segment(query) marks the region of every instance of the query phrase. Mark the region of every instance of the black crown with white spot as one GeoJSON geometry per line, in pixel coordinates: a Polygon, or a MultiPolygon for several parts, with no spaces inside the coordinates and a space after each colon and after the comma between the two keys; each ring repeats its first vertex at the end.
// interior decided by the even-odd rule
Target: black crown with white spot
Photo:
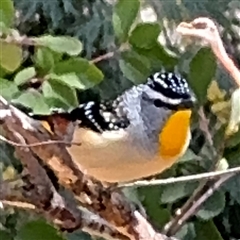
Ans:
{"type": "Polygon", "coordinates": [[[149,77],[147,83],[147,84],[154,92],[155,101],[154,104],[159,107],[164,107],[173,110],[185,109],[193,107],[193,103],[195,102],[195,97],[188,84],[185,78],[184,79],[181,75],[171,72],[157,72],[149,77]]]}
{"type": "Polygon", "coordinates": [[[149,77],[148,79],[148,83],[155,91],[159,92],[166,97],[172,99],[188,99],[190,96],[190,89],[188,84],[185,78],[184,79],[181,75],[171,72],[157,72],[149,77]]]}

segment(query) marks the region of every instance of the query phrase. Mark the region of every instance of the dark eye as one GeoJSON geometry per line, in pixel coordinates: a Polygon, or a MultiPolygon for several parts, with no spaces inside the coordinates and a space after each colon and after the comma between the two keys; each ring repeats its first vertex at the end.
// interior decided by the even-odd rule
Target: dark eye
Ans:
{"type": "Polygon", "coordinates": [[[161,100],[157,99],[156,98],[153,102],[153,104],[157,107],[163,107],[163,102],[161,100]]]}
{"type": "Polygon", "coordinates": [[[156,106],[158,108],[163,108],[167,109],[176,110],[178,109],[178,106],[172,105],[168,103],[164,102],[159,99],[155,99],[153,102],[154,106],[156,106]]]}
{"type": "Polygon", "coordinates": [[[148,85],[152,91],[148,94],[153,100],[152,104],[158,108],[162,108],[172,110],[177,110],[188,109],[193,107],[193,102],[195,102],[195,98],[190,89],[186,80],[181,75],[170,72],[159,72],[152,75],[148,78],[147,86],[148,85]]]}

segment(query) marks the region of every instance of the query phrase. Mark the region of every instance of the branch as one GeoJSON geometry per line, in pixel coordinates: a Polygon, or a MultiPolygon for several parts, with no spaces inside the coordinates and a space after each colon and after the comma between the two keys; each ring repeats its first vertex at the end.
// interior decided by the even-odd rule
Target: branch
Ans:
{"type": "Polygon", "coordinates": [[[182,182],[187,182],[200,180],[207,179],[207,180],[212,179],[218,177],[220,177],[224,175],[228,175],[232,173],[240,173],[240,167],[236,167],[225,170],[224,170],[213,172],[209,172],[191,175],[187,176],[175,177],[164,179],[160,179],[148,181],[136,181],[136,182],[119,185],[118,186],[119,188],[128,187],[138,187],[162,185],[174,184],[182,182]]]}
{"type": "Polygon", "coordinates": [[[96,58],[90,61],[92,63],[97,63],[104,60],[111,58],[114,56],[115,52],[111,52],[107,53],[96,58]]]}
{"type": "MultiPolygon", "coordinates": [[[[207,178],[203,178],[200,183],[196,190],[193,193],[184,205],[176,212],[175,216],[170,222],[166,224],[164,228],[164,232],[168,235],[175,234],[180,228],[188,219],[190,217],[197,213],[199,207],[195,207],[195,204],[198,203],[199,197],[200,199],[202,195],[204,195],[206,191],[206,187],[208,183],[213,181],[215,180],[208,180],[207,178]]],[[[216,165],[220,158],[221,159],[224,143],[219,147],[218,152],[215,148],[213,144],[213,140],[212,135],[210,132],[208,124],[208,120],[205,115],[203,108],[201,107],[198,112],[200,119],[200,128],[203,132],[206,137],[208,143],[212,154],[212,159],[213,157],[211,169],[216,171],[216,165]]],[[[223,178],[229,175],[222,175],[223,178]]],[[[236,169],[233,171],[236,173],[235,171],[236,169]]],[[[228,173],[231,174],[233,173],[228,173]]]]}
{"type": "MultiPolygon", "coordinates": [[[[81,217],[82,227],[81,227],[83,231],[95,236],[101,237],[109,240],[124,239],[128,240],[127,239],[126,237],[119,233],[111,227],[108,223],[103,221],[104,220],[98,217],[100,216],[95,215],[90,212],[86,211],[86,209],[78,209],[78,211],[81,211],[81,217]]],[[[20,209],[22,209],[30,211],[34,211],[35,213],[39,212],[39,209],[33,204],[27,202],[21,201],[16,201],[2,200],[1,199],[0,204],[2,204],[2,208],[12,207],[20,209]]],[[[51,218],[52,222],[61,228],[62,228],[62,222],[55,218],[51,218]]]]}
{"type": "MultiPolygon", "coordinates": [[[[65,201],[58,193],[49,178],[44,169],[40,165],[36,156],[29,149],[25,148],[16,147],[15,150],[17,155],[21,161],[25,169],[28,174],[25,178],[26,185],[23,188],[23,195],[25,199],[28,199],[28,202],[32,203],[42,212],[46,215],[48,219],[55,218],[62,222],[62,229],[77,229],[81,224],[81,217],[79,212],[75,211],[75,209],[68,207],[65,201]],[[65,220],[68,219],[68,221],[65,220]]],[[[12,131],[8,131],[8,127],[12,125],[9,120],[7,124],[2,125],[4,130],[6,131],[6,135],[14,141],[19,141],[24,144],[25,140],[19,133],[12,131]]],[[[9,199],[10,193],[7,198],[4,199],[9,199]]]]}
{"type": "Polygon", "coordinates": [[[218,30],[215,24],[211,19],[207,18],[200,17],[193,20],[192,22],[188,23],[184,22],[180,23],[176,30],[182,35],[185,36],[196,37],[206,41],[209,44],[217,58],[223,65],[232,77],[238,86],[240,87],[240,73],[238,68],[237,68],[232,60],[228,55],[225,49],[218,30]]]}
{"type": "Polygon", "coordinates": [[[226,175],[220,177],[217,181],[213,182],[212,186],[208,188],[205,192],[202,193],[199,197],[184,214],[181,215],[181,218],[178,219],[178,221],[174,221],[174,222],[175,223],[170,226],[168,226],[168,223],[165,227],[166,232],[167,230],[167,235],[172,235],[176,234],[185,222],[198,211],[201,206],[214,192],[220,188],[220,186],[232,177],[235,176],[235,173],[230,173],[226,175]]]}
{"type": "MultiPolygon", "coordinates": [[[[211,47],[213,52],[217,58],[223,65],[233,78],[237,85],[240,87],[240,73],[238,69],[233,62],[228,56],[224,48],[223,44],[216,26],[213,21],[208,18],[198,18],[189,23],[183,22],[177,27],[177,31],[184,36],[187,36],[200,38],[208,43],[211,47]]],[[[197,212],[201,204],[206,201],[209,196],[211,196],[214,191],[220,187],[222,184],[237,173],[230,173],[222,175],[216,180],[208,180],[204,179],[200,184],[193,194],[184,205],[178,212],[174,218],[165,226],[165,233],[170,234],[174,234],[178,231],[185,221],[186,221],[197,212]],[[209,182],[212,186],[206,190],[206,186],[209,182]]],[[[208,122],[202,107],[199,111],[200,122],[200,126],[201,130],[205,133],[206,138],[209,145],[213,154],[213,168],[215,168],[217,163],[222,156],[222,152],[224,145],[224,141],[217,152],[213,144],[213,139],[208,127],[208,122]]]]}
{"type": "MultiPolygon", "coordinates": [[[[12,33],[5,38],[0,38],[3,41],[7,43],[11,43],[21,47],[24,46],[42,46],[38,43],[37,43],[34,37],[29,37],[25,35],[21,35],[16,31],[12,31],[12,33]]],[[[121,51],[122,51],[122,49],[118,49],[120,50],[113,51],[97,57],[91,60],[90,62],[94,64],[107,59],[112,58],[115,54],[116,52],[121,51]]]]}
{"type": "MultiPolygon", "coordinates": [[[[122,192],[118,189],[107,188],[102,185],[102,183],[83,174],[72,160],[66,149],[66,145],[61,143],[47,144],[40,146],[36,146],[30,148],[15,146],[16,151],[22,163],[28,170],[30,176],[29,182],[36,187],[33,195],[34,199],[31,203],[38,203],[37,207],[45,211],[49,210],[47,207],[50,202],[50,209],[49,214],[54,212],[61,221],[67,223],[70,219],[70,227],[66,224],[65,229],[83,227],[83,218],[76,216],[76,212],[66,204],[63,197],[59,195],[42,167],[38,161],[39,159],[54,172],[59,184],[72,192],[81,205],[101,218],[112,226],[116,232],[126,237],[131,240],[159,240],[166,239],[166,236],[155,232],[151,225],[141,214],[136,211],[134,207],[124,196],[122,192]],[[68,214],[63,214],[66,210],[68,214]]],[[[4,99],[0,96],[0,121],[5,131],[7,139],[22,144],[34,144],[44,142],[48,140],[60,140],[71,139],[76,124],[63,119],[61,120],[66,122],[60,126],[56,130],[59,134],[52,134],[39,123],[41,122],[33,120],[11,105],[4,99]]]]}
{"type": "Polygon", "coordinates": [[[1,37],[1,40],[7,43],[11,43],[21,47],[24,46],[36,46],[38,45],[34,39],[34,38],[29,37],[25,35],[21,36],[17,31],[12,31],[10,35],[9,34],[6,38],[2,39],[1,37]]]}

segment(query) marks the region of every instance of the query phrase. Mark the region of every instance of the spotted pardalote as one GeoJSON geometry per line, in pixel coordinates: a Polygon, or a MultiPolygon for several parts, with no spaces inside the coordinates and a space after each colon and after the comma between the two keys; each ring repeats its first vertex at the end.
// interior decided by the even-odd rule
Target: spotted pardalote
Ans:
{"type": "Polygon", "coordinates": [[[185,152],[188,147],[191,138],[190,131],[190,120],[195,98],[186,80],[178,73],[161,71],[149,76],[146,83],[135,86],[125,92],[117,98],[111,101],[96,102],[92,101],[82,104],[78,107],[66,113],[66,117],[77,124],[73,136],[73,141],[82,143],[80,146],[72,145],[67,148],[69,152],[75,162],[84,173],[104,182],[115,183],[132,181],[158,174],[172,166],[185,152]]]}

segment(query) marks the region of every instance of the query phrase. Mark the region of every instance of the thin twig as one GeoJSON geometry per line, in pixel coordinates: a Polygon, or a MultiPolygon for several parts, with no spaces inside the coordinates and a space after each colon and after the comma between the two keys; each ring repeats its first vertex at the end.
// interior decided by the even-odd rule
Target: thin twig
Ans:
{"type": "Polygon", "coordinates": [[[3,207],[5,206],[12,207],[21,208],[27,210],[35,210],[36,208],[33,204],[25,202],[17,201],[1,200],[0,201],[3,205],[3,207]]]}
{"type": "Polygon", "coordinates": [[[208,190],[203,193],[197,200],[188,210],[182,217],[175,225],[171,227],[167,233],[167,235],[175,235],[175,234],[182,226],[184,222],[185,222],[198,211],[201,206],[214,192],[220,188],[220,186],[236,174],[234,173],[229,173],[229,174],[222,176],[215,182],[214,182],[212,186],[208,188],[208,190]]]}
{"type": "Polygon", "coordinates": [[[200,128],[203,132],[209,144],[212,148],[214,156],[215,154],[216,156],[216,152],[214,148],[213,149],[214,142],[213,144],[212,134],[210,133],[209,126],[209,121],[206,116],[204,112],[204,111],[203,107],[200,107],[198,111],[199,119],[200,117],[200,122],[199,124],[200,128]]]}
{"type": "Polygon", "coordinates": [[[111,52],[107,53],[96,58],[90,61],[92,63],[97,63],[104,60],[111,58],[114,56],[115,52],[111,52]]]}
{"type": "Polygon", "coordinates": [[[27,37],[26,35],[22,36],[17,33],[18,32],[13,32],[13,34],[8,36],[4,39],[0,39],[3,41],[7,43],[11,43],[21,47],[22,46],[36,46],[38,45],[34,39],[35,38],[27,37]]]}
{"type": "MultiPolygon", "coordinates": [[[[192,208],[192,206],[199,198],[202,195],[204,187],[206,184],[208,180],[207,178],[203,178],[196,189],[186,202],[181,208],[182,209],[178,210],[174,218],[172,219],[165,225],[164,229],[164,233],[168,234],[173,233],[172,229],[176,229],[176,226],[178,226],[180,221],[182,225],[185,222],[181,219],[186,219],[185,217],[186,213],[189,217],[188,211],[192,208]]],[[[203,108],[201,107],[198,112],[200,119],[200,127],[206,137],[208,143],[212,153],[213,161],[212,170],[216,170],[215,169],[216,162],[220,159],[220,157],[214,147],[213,142],[212,136],[210,132],[208,124],[208,120],[205,115],[203,108]]]]}
{"type": "MultiPolygon", "coordinates": [[[[211,47],[213,51],[216,56],[226,69],[231,75],[239,87],[240,85],[240,72],[228,56],[223,46],[223,44],[216,26],[212,20],[208,18],[198,18],[189,23],[181,22],[177,28],[177,31],[184,36],[198,37],[206,41],[211,47]]],[[[213,188],[209,188],[207,191],[203,192],[205,184],[209,181],[203,180],[202,181],[197,189],[180,210],[180,214],[176,215],[165,227],[165,233],[172,235],[176,233],[187,219],[193,215],[198,211],[199,207],[221,184],[229,179],[235,173],[229,173],[229,174],[221,176],[219,180],[216,180],[213,184],[213,188]]],[[[207,140],[213,153],[214,163],[213,167],[215,167],[217,162],[221,159],[224,143],[220,148],[218,152],[213,145],[213,141],[212,136],[208,128],[208,121],[206,117],[202,108],[201,108],[199,112],[200,119],[203,123],[199,125],[205,134],[207,140]]]]}
{"type": "MultiPolygon", "coordinates": [[[[24,46],[41,46],[41,44],[36,41],[34,37],[28,37],[25,35],[21,36],[18,32],[14,31],[14,32],[5,38],[1,38],[1,40],[7,43],[15,44],[16,45],[21,47],[24,46]]],[[[94,59],[89,62],[91,63],[97,63],[99,62],[113,57],[117,51],[111,51],[113,52],[109,52],[103,55],[99,56],[94,59]]]]}
{"type": "Polygon", "coordinates": [[[121,188],[126,187],[139,187],[148,186],[165,185],[178,183],[185,182],[201,180],[206,179],[210,179],[218,177],[224,175],[232,173],[236,173],[240,172],[240,167],[234,167],[236,168],[232,168],[225,170],[213,172],[209,172],[192,175],[187,176],[175,177],[170,178],[166,179],[160,179],[149,181],[139,181],[131,183],[122,184],[117,186],[121,188]]]}

